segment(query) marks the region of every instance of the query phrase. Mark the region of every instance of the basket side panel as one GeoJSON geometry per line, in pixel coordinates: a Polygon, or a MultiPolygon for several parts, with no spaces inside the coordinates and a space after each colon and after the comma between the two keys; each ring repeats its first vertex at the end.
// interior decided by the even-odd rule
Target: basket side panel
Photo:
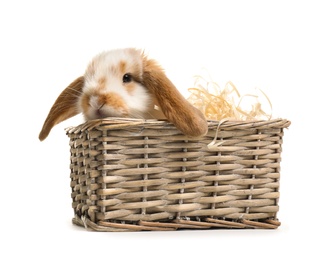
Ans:
{"type": "Polygon", "coordinates": [[[92,227],[109,231],[122,230],[152,230],[166,223],[165,229],[223,227],[276,227],[278,223],[276,218],[278,210],[280,167],[283,131],[283,127],[264,127],[255,127],[220,129],[211,125],[207,136],[200,139],[187,138],[174,128],[149,125],[144,127],[138,126],[122,129],[98,128],[78,134],[73,133],[69,134],[71,151],[71,181],[73,205],[76,216],[80,219],[85,216],[92,227]]]}

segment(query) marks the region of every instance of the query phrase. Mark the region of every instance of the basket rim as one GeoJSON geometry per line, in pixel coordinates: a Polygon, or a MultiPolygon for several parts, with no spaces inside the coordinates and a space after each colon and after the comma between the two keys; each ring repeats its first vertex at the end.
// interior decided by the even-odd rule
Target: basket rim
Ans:
{"type": "MultiPolygon", "coordinates": [[[[107,118],[91,120],[87,121],[77,126],[70,126],[65,129],[66,134],[75,134],[83,132],[92,130],[98,127],[104,127],[106,130],[127,128],[128,127],[140,126],[159,127],[163,126],[167,128],[176,128],[173,124],[165,120],[151,119],[122,118],[118,117],[111,117],[107,118]]],[[[225,129],[225,130],[255,128],[287,128],[291,125],[291,121],[287,119],[279,118],[274,119],[260,120],[237,120],[229,119],[220,121],[216,120],[207,120],[208,124],[208,127],[215,128],[225,129]]]]}

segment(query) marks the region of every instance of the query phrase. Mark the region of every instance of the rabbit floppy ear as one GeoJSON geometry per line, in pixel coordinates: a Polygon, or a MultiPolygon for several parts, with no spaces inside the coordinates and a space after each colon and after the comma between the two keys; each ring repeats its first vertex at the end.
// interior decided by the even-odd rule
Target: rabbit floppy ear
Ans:
{"type": "Polygon", "coordinates": [[[184,134],[191,137],[197,137],[207,135],[208,127],[207,121],[203,113],[188,102],[181,94],[167,77],[161,67],[153,60],[151,60],[143,55],[143,85],[154,95],[160,106],[162,111],[168,120],[172,123],[184,134]]]}
{"type": "Polygon", "coordinates": [[[79,97],[82,92],[83,87],[84,83],[84,77],[82,76],[72,82],[58,97],[52,107],[45,121],[39,136],[40,141],[43,141],[48,135],[53,127],[57,124],[61,122],[78,114],[79,112],[77,105],[79,97]]]}

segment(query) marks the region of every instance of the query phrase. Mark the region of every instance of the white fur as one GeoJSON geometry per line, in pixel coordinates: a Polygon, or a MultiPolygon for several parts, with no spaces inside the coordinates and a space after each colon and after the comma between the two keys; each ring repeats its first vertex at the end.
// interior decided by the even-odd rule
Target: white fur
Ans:
{"type": "MultiPolygon", "coordinates": [[[[143,115],[150,108],[151,102],[151,97],[146,88],[139,83],[135,82],[135,87],[132,92],[129,93],[126,89],[125,84],[122,80],[123,74],[119,71],[114,69],[119,67],[120,62],[124,61],[129,64],[128,69],[125,73],[131,73],[130,69],[133,67],[139,68],[140,77],[142,77],[143,71],[142,59],[140,51],[132,49],[118,49],[107,52],[103,52],[94,57],[92,61],[89,65],[85,73],[85,82],[83,92],[90,95],[97,92],[99,84],[99,81],[102,77],[107,79],[106,83],[103,89],[99,89],[99,94],[103,94],[114,93],[120,96],[126,105],[128,110],[128,116],[133,117],[143,117],[143,115]]],[[[97,118],[96,112],[98,108],[97,99],[99,98],[92,96],[89,103],[91,107],[88,114],[89,119],[93,119],[97,118]]],[[[102,110],[107,116],[123,116],[125,111],[115,110],[113,107],[106,104],[102,110]]],[[[82,112],[81,103],[78,104],[82,112]]]]}

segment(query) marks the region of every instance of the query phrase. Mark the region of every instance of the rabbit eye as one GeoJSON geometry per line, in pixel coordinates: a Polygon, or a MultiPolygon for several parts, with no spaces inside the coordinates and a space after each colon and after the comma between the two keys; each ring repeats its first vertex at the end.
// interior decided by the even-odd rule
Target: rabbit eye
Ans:
{"type": "Polygon", "coordinates": [[[132,76],[129,74],[127,73],[123,75],[123,83],[127,83],[132,81],[132,76]]]}

